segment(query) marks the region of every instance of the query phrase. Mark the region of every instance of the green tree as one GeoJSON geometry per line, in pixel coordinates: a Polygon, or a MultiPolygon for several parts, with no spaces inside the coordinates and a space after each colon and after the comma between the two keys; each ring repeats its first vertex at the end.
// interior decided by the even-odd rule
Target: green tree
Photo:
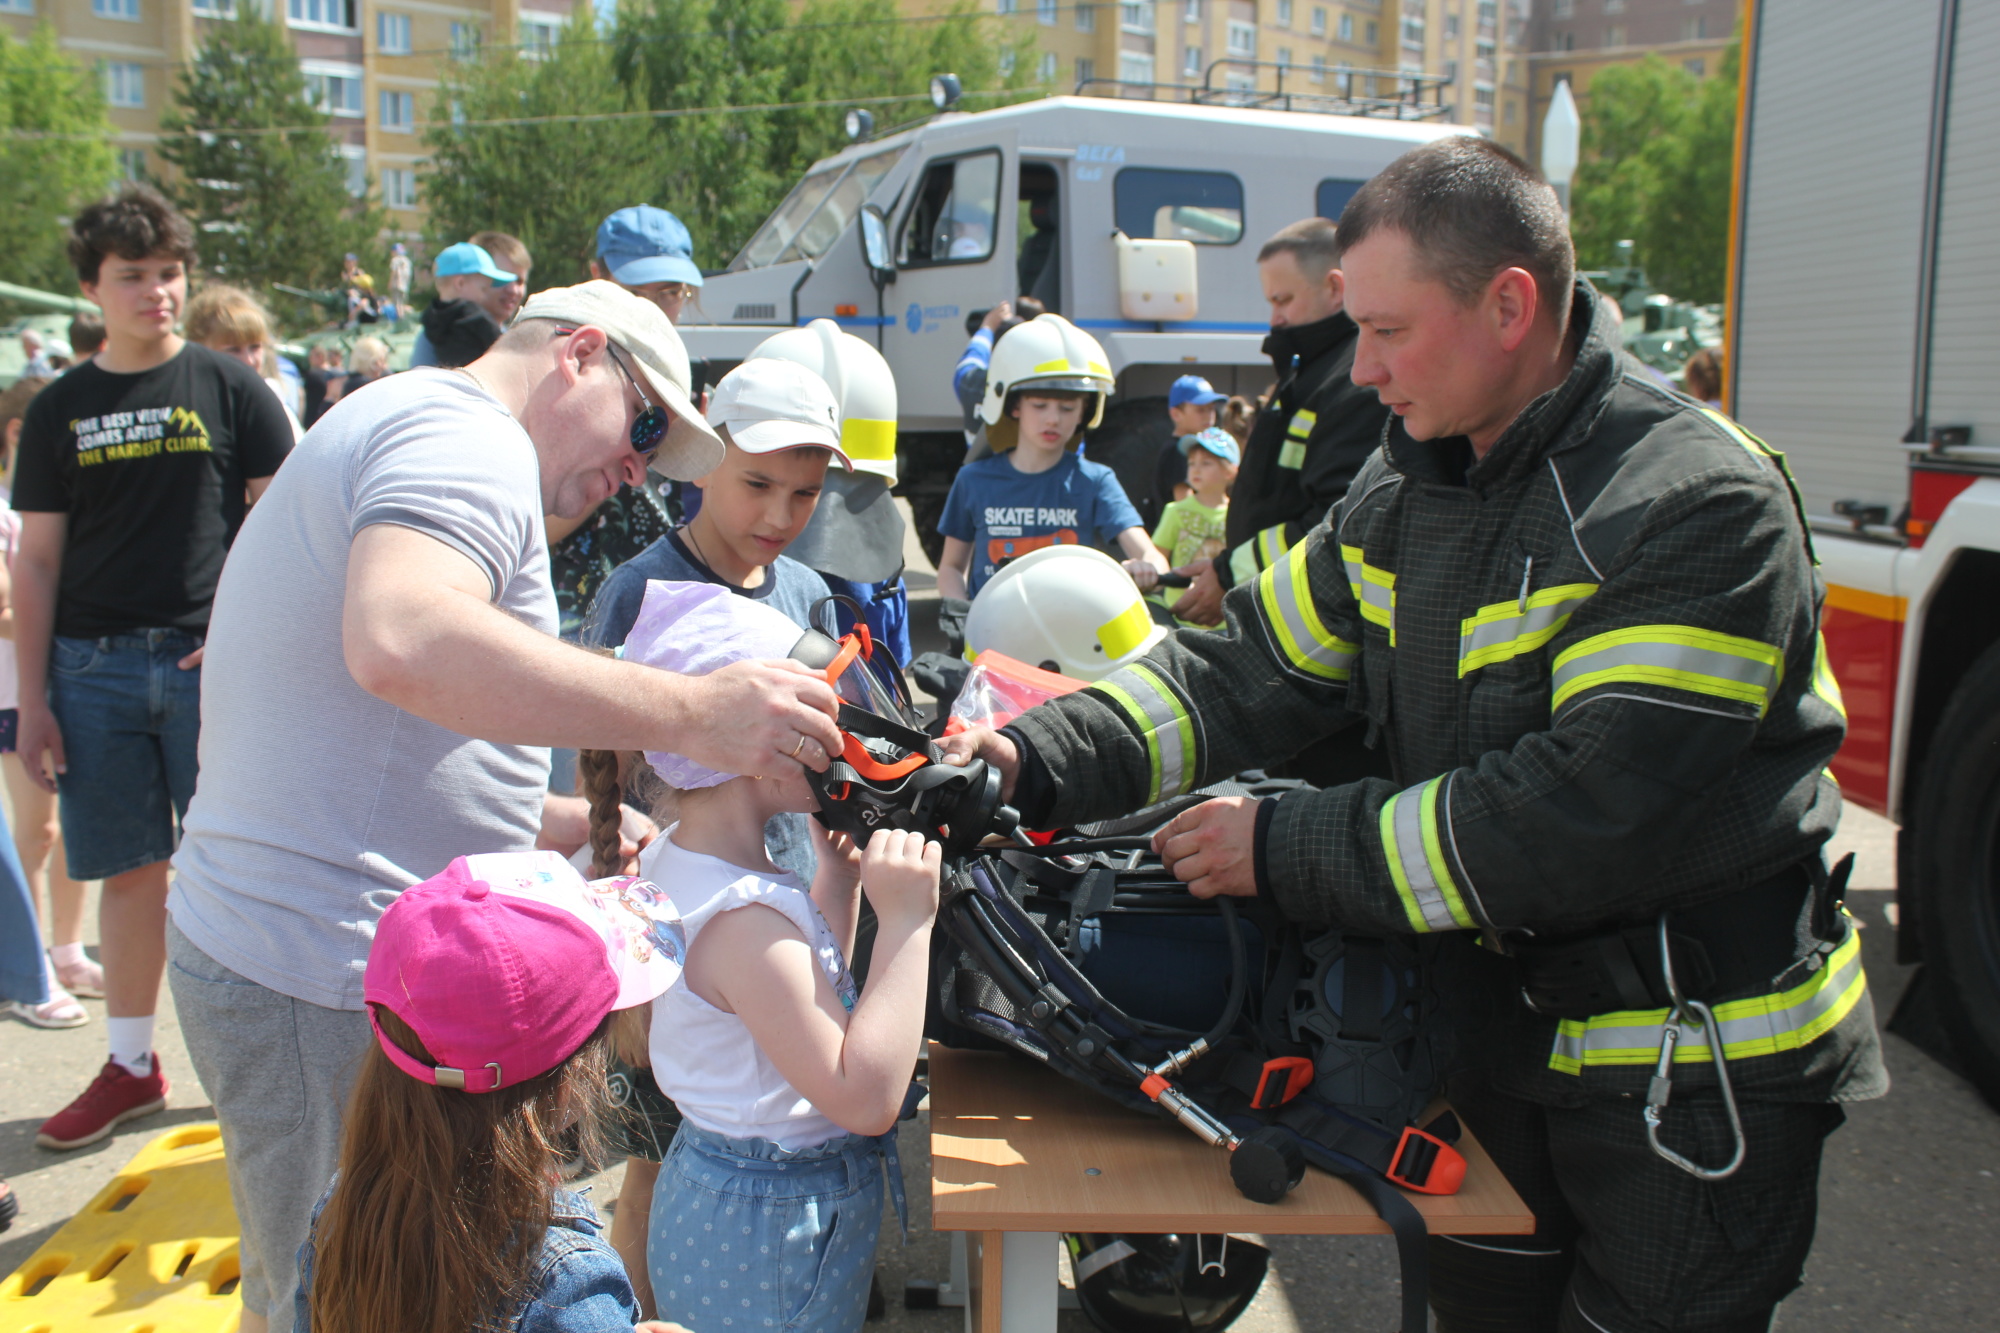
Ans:
{"type": "MultiPolygon", "coordinates": [[[[357,199],[348,192],[348,165],[326,128],[329,119],[311,101],[300,65],[283,26],[245,4],[234,22],[214,25],[192,64],[177,81],[171,106],[163,116],[160,156],[178,170],[169,190],[176,203],[198,224],[203,267],[217,275],[255,290],[276,282],[311,289],[330,289],[336,284],[345,252],[375,252],[385,216],[367,198],[357,199]]],[[[273,302],[302,314],[295,302],[273,302]]]]}
{"type": "Polygon", "coordinates": [[[101,85],[60,50],[52,27],[44,21],[24,43],[0,29],[0,279],[57,292],[73,292],[75,279],[66,259],[66,222],[79,204],[101,193],[115,175],[116,163],[101,85]]]}
{"type": "MultiPolygon", "coordinates": [[[[1002,98],[983,98],[985,106],[1032,95],[1028,34],[1013,35],[969,0],[956,0],[934,15],[911,19],[900,14],[893,0],[808,0],[793,20],[786,0],[655,0],[620,13],[615,59],[623,77],[655,111],[924,94],[933,73],[955,71],[968,91],[1006,90],[1002,98]]],[[[711,267],[727,262],[780,202],[808,164],[845,144],[841,112],[823,106],[803,109],[659,118],[654,124],[656,151],[669,170],[659,203],[680,215],[693,232],[698,262],[711,267]]],[[[876,120],[884,126],[929,110],[920,101],[875,105],[876,120]]]]}
{"type": "Polygon", "coordinates": [[[1654,286],[1684,300],[1707,304],[1723,300],[1726,274],[1729,199],[1738,88],[1739,44],[1731,43],[1715,76],[1702,80],[1652,54],[1637,63],[1605,69],[1593,78],[1583,113],[1581,157],[1572,191],[1572,228],[1583,267],[1603,267],[1611,262],[1614,242],[1631,238],[1654,286]]]}
{"type": "Polygon", "coordinates": [[[531,280],[536,288],[566,285],[587,279],[597,226],[611,210],[663,197],[671,165],[661,159],[651,125],[644,117],[580,121],[571,117],[640,112],[646,108],[618,77],[610,44],[598,38],[586,9],[571,21],[552,50],[545,53],[491,48],[448,69],[433,106],[425,135],[432,166],[422,183],[432,236],[441,246],[493,228],[520,237],[536,260],[531,280]]]}

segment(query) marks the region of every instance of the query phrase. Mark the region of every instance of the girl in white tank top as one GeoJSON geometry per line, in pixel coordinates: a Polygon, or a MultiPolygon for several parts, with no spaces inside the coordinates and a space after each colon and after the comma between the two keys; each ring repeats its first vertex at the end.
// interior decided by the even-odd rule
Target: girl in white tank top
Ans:
{"type": "Polygon", "coordinates": [[[941,849],[914,833],[879,831],[864,852],[817,829],[819,870],[811,891],[767,857],[762,830],[773,813],[813,809],[814,799],[800,772],[773,779],[740,778],[681,794],[680,821],[645,849],[639,864],[680,910],[688,937],[688,965],[681,981],[655,1003],[649,1044],[655,1080],[685,1118],[659,1174],[652,1205],[648,1260],[659,1317],[697,1327],[859,1330],[865,1313],[886,1180],[902,1213],[893,1137],[921,1040],[930,939],[941,866],[941,849]],[[879,919],[868,983],[859,993],[846,965],[864,889],[879,919]]]}

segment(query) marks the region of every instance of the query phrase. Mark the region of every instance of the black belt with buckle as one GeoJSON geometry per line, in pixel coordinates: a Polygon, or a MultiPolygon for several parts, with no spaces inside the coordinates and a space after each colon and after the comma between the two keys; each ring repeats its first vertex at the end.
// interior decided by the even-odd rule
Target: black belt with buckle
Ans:
{"type": "MultiPolygon", "coordinates": [[[[1684,995],[1712,1002],[1761,993],[1796,961],[1806,938],[1832,927],[1829,911],[1806,911],[1830,893],[1837,901],[1838,889],[1816,861],[1797,865],[1751,887],[1667,914],[1676,977],[1684,995]]],[[[1576,936],[1509,942],[1506,952],[1517,961],[1523,998],[1534,1012],[1552,1017],[1581,1019],[1612,1012],[1664,1008],[1671,1003],[1661,965],[1657,920],[1576,936]]]]}

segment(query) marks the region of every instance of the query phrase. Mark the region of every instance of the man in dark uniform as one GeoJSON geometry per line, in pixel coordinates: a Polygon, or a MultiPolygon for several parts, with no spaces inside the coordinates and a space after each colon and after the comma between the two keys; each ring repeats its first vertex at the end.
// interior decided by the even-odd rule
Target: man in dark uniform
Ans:
{"type": "Polygon", "coordinates": [[[1223,553],[1180,572],[1194,574],[1195,582],[1172,609],[1192,623],[1213,624],[1220,620],[1222,595],[1231,586],[1250,581],[1324,519],[1380,440],[1387,413],[1376,394],[1351,382],[1356,326],[1342,310],[1342,284],[1336,258],[1335,223],[1316,217],[1288,225],[1263,245],[1258,258],[1260,280],[1271,309],[1272,331],[1263,344],[1277,375],[1276,389],[1253,426],[1231,494],[1223,553]]]}
{"type": "Polygon", "coordinates": [[[1844,735],[1844,713],[1817,628],[1824,591],[1784,460],[1719,413],[1657,384],[1627,355],[1590,284],[1577,278],[1567,225],[1551,188],[1518,157],[1486,140],[1457,136],[1412,150],[1357,192],[1339,226],[1347,304],[1360,330],[1353,377],[1376,390],[1397,418],[1332,517],[1225,601],[1226,631],[1177,633],[1104,681],[1025,713],[1003,733],[964,732],[945,746],[998,763],[1028,827],[1053,828],[1149,806],[1364,721],[1394,775],[1263,799],[1212,799],[1174,818],[1154,844],[1195,895],[1260,897],[1298,924],[1436,939],[1437,985],[1494,1024],[1448,1087],[1454,1105],[1537,1216],[1532,1237],[1432,1239],[1431,1298],[1441,1333],[1762,1333],[1799,1280],[1815,1229],[1821,1147],[1849,1102],[1887,1089],[1856,932],[1820,855],[1838,820],[1840,793],[1824,769],[1844,735]]]}

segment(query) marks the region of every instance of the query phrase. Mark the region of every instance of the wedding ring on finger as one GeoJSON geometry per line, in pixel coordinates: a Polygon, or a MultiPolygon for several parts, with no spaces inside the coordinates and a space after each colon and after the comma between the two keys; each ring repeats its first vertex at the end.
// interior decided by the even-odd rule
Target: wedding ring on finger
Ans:
{"type": "Polygon", "coordinates": [[[798,760],[803,749],[804,744],[810,738],[803,733],[799,733],[798,741],[790,755],[794,760],[798,760]]]}

